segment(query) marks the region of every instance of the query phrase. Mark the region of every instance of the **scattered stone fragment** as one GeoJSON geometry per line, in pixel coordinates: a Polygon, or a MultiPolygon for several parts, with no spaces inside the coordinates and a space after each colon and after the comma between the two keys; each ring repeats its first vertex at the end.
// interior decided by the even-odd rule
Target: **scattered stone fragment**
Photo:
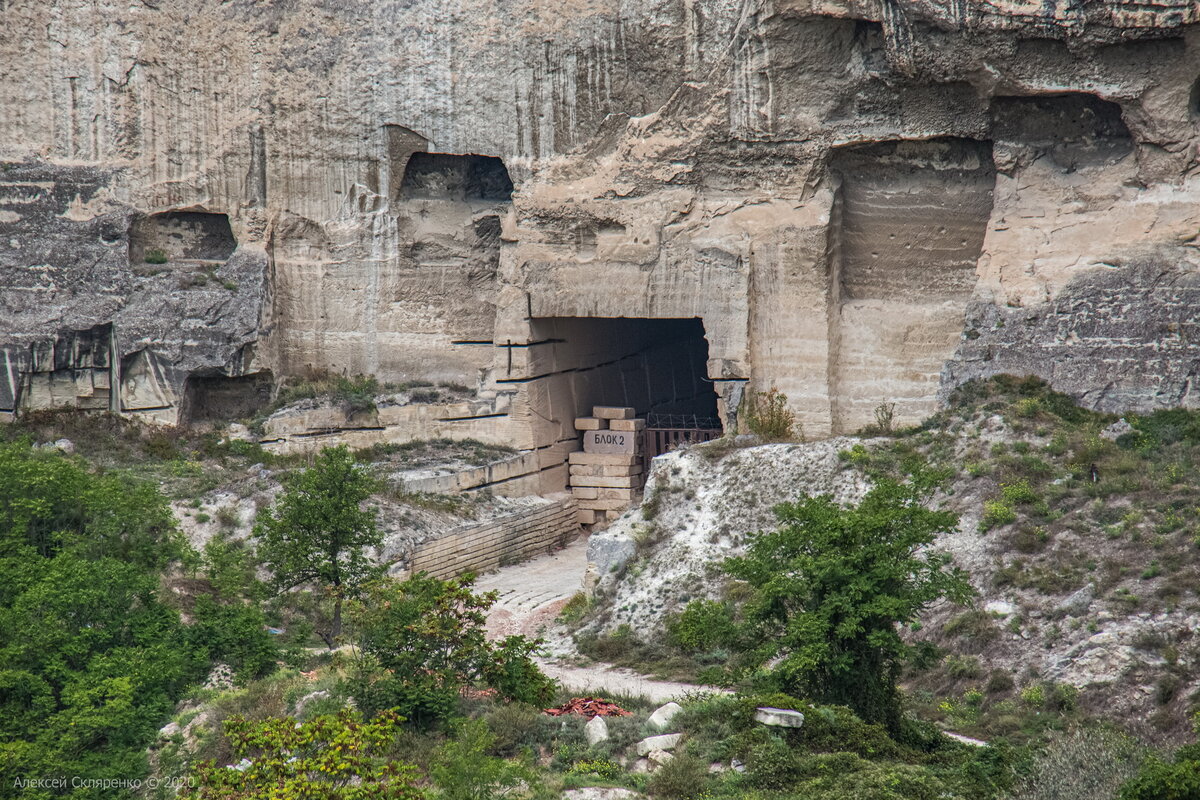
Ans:
{"type": "Polygon", "coordinates": [[[674,757],[672,754],[664,750],[658,749],[650,751],[647,755],[648,760],[655,764],[661,766],[671,761],[674,757]]]}
{"type": "Polygon", "coordinates": [[[758,722],[767,726],[797,728],[802,727],[804,720],[804,715],[799,711],[769,707],[758,707],[753,718],[758,722]]]}
{"type": "Polygon", "coordinates": [[[735,758],[736,759],[731,759],[730,765],[730,769],[736,772],[741,773],[746,773],[746,768],[744,763],[735,758]]]}
{"type": "Polygon", "coordinates": [[[674,748],[682,738],[682,734],[677,733],[673,734],[667,734],[648,737],[637,743],[636,747],[636,751],[639,756],[645,756],[654,750],[662,750],[666,751],[674,748]]]}
{"type": "Polygon", "coordinates": [[[603,716],[597,715],[586,724],[584,729],[586,738],[590,746],[594,746],[608,738],[608,727],[603,716]]]}
{"type": "Polygon", "coordinates": [[[1103,438],[1114,441],[1124,434],[1131,433],[1135,430],[1132,425],[1122,418],[1101,431],[1099,435],[1103,438]]]}
{"type": "Polygon", "coordinates": [[[1006,601],[997,601],[988,602],[984,607],[985,612],[1000,617],[1006,617],[1014,614],[1017,610],[1017,606],[1013,603],[1006,601]]]}
{"type": "Polygon", "coordinates": [[[1069,596],[1062,604],[1061,609],[1068,615],[1077,617],[1085,615],[1090,608],[1095,596],[1095,585],[1090,583],[1069,596]]]}
{"type": "Polygon", "coordinates": [[[561,797],[565,800],[634,800],[643,796],[629,789],[617,787],[585,787],[564,791],[561,797]]]}
{"type": "Polygon", "coordinates": [[[674,702],[669,702],[656,710],[648,719],[648,723],[654,727],[660,729],[666,728],[670,722],[682,709],[680,705],[674,702]]]}

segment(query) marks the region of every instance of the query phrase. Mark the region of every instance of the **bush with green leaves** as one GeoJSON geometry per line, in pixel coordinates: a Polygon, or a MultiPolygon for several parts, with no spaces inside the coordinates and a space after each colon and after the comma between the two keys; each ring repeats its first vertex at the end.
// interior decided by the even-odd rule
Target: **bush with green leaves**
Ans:
{"type": "Polygon", "coordinates": [[[901,701],[896,685],[901,667],[913,649],[900,635],[899,626],[914,625],[921,612],[940,599],[963,603],[973,592],[962,571],[953,568],[949,555],[928,549],[938,535],[956,530],[957,517],[951,512],[932,510],[925,506],[933,487],[924,477],[905,483],[881,478],[856,507],[842,507],[827,496],[806,498],[776,507],[780,529],[754,537],[745,555],[727,561],[724,570],[746,583],[749,597],[740,607],[738,669],[782,691],[830,704],[848,706],[866,721],[883,723],[894,732],[901,727],[901,701]]]}
{"type": "Polygon", "coordinates": [[[258,722],[235,716],[225,721],[225,735],[231,743],[236,764],[222,766],[210,760],[194,769],[195,784],[183,790],[183,800],[367,800],[420,800],[428,795],[417,786],[418,775],[414,767],[390,758],[388,750],[403,719],[390,711],[365,721],[358,712],[344,711],[336,715],[321,715],[303,722],[287,717],[274,717],[258,722]]]}
{"type": "Polygon", "coordinates": [[[527,765],[489,755],[495,739],[484,720],[472,720],[461,725],[454,739],[439,748],[430,771],[441,800],[491,800],[507,796],[519,786],[528,786],[536,780],[536,772],[527,765]]]}
{"type": "MultiPolygon", "coordinates": [[[[1200,742],[1180,747],[1171,761],[1152,756],[1145,761],[1137,774],[1121,788],[1119,800],[1197,800],[1200,796],[1200,742]]],[[[1200,711],[1193,715],[1194,730],[1200,735],[1200,711]]]]}
{"type": "Polygon", "coordinates": [[[189,629],[189,637],[196,651],[208,661],[224,663],[233,668],[236,679],[240,682],[262,677],[275,669],[279,650],[266,628],[266,621],[262,611],[256,604],[237,602],[223,602],[211,596],[199,596],[193,610],[193,623],[189,629]]]}
{"type": "Polygon", "coordinates": [[[796,426],[795,415],[788,405],[787,396],[774,387],[766,391],[751,392],[747,397],[745,415],[746,424],[751,432],[766,441],[790,441],[796,437],[796,426]]]}
{"type": "Polygon", "coordinates": [[[355,637],[362,651],[346,686],[363,710],[397,708],[416,724],[427,725],[453,716],[461,687],[480,685],[492,688],[507,699],[538,704],[548,699],[554,684],[539,671],[532,658],[540,642],[516,635],[497,642],[488,642],[484,628],[486,613],[495,601],[495,593],[477,594],[472,591],[473,575],[442,581],[421,572],[405,581],[385,580],[372,585],[350,608],[355,637]]]}
{"type": "Polygon", "coordinates": [[[710,650],[717,647],[727,647],[735,643],[736,635],[736,625],[731,604],[719,601],[696,600],[688,604],[681,613],[669,617],[666,624],[668,636],[672,642],[686,651],[695,652],[710,650]]]}

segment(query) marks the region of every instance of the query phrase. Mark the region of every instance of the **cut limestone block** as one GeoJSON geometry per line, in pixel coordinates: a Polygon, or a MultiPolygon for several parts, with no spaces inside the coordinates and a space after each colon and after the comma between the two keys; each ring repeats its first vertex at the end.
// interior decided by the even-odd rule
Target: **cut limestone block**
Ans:
{"type": "Polygon", "coordinates": [[[643,468],[639,463],[629,465],[570,465],[570,472],[571,476],[621,477],[641,474],[643,468]]]}
{"type": "Polygon", "coordinates": [[[593,406],[593,416],[608,420],[625,419],[632,419],[635,415],[635,409],[631,407],[593,406]]]}
{"type": "Polygon", "coordinates": [[[596,487],[588,487],[572,486],[571,490],[574,497],[578,499],[598,499],[599,495],[600,489],[596,487]]]}
{"type": "Polygon", "coordinates": [[[575,429],[581,431],[591,431],[604,429],[607,425],[607,420],[602,419],[595,417],[584,417],[575,419],[574,424],[575,429]]]}
{"type": "Polygon", "coordinates": [[[781,709],[770,707],[760,707],[755,710],[754,719],[758,722],[767,726],[798,728],[802,727],[804,720],[804,715],[800,712],[793,710],[781,709]]]}
{"type": "Polygon", "coordinates": [[[600,511],[622,511],[628,508],[630,504],[628,500],[614,499],[576,499],[577,508],[600,511]]]}
{"type": "Polygon", "coordinates": [[[640,488],[644,483],[640,475],[617,477],[607,477],[572,475],[570,479],[572,486],[612,488],[640,488]]]}
{"type": "Polygon", "coordinates": [[[682,734],[676,733],[648,737],[640,741],[636,745],[636,751],[638,755],[645,756],[655,750],[669,751],[678,745],[682,738],[682,734]]]}
{"type": "Polygon", "coordinates": [[[648,719],[648,723],[655,728],[662,729],[666,727],[670,722],[682,709],[680,705],[674,702],[669,702],[656,710],[648,719]]]}
{"type": "Polygon", "coordinates": [[[612,430],[631,431],[642,431],[646,426],[646,419],[614,419],[609,422],[609,426],[612,430]]]}
{"type": "Polygon", "coordinates": [[[606,430],[598,430],[584,432],[584,452],[611,454],[636,454],[641,451],[642,437],[634,432],[606,430]]]}
{"type": "Polygon", "coordinates": [[[596,523],[597,519],[597,511],[592,509],[577,509],[576,515],[577,522],[582,525],[591,525],[596,523]]]}
{"type": "Polygon", "coordinates": [[[568,453],[568,460],[571,465],[640,465],[642,461],[641,456],[634,454],[615,454],[595,453],[580,451],[576,451],[568,453]]]}
{"type": "Polygon", "coordinates": [[[608,738],[609,734],[607,724],[603,716],[597,715],[585,725],[585,735],[589,745],[594,746],[608,738]]]}
{"type": "Polygon", "coordinates": [[[606,488],[584,487],[573,487],[572,492],[577,499],[581,498],[580,492],[595,492],[595,496],[581,499],[622,500],[629,503],[637,499],[641,493],[641,488],[606,488]]]}

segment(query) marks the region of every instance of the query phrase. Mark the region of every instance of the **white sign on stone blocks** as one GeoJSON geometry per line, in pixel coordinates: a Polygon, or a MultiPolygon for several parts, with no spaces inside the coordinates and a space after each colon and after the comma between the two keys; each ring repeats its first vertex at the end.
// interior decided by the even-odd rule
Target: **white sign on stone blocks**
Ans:
{"type": "Polygon", "coordinates": [[[584,435],[584,451],[590,453],[613,454],[634,454],[640,451],[641,436],[638,432],[626,431],[598,430],[596,431],[586,431],[584,435]]]}

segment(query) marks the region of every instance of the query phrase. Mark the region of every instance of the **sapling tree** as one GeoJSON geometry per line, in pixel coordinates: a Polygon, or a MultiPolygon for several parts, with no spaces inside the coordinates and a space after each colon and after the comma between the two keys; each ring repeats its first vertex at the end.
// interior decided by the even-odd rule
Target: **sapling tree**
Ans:
{"type": "Polygon", "coordinates": [[[274,506],[260,517],[254,531],[261,559],[272,574],[276,590],[283,591],[310,584],[325,589],[333,600],[333,615],[329,630],[320,634],[331,648],[342,633],[342,602],[381,572],[366,551],[381,544],[382,536],[376,525],[376,511],[363,505],[377,487],[377,481],[358,464],[345,446],[322,450],[312,467],[291,476],[285,483],[285,490],[274,506]]]}
{"type": "Polygon", "coordinates": [[[973,592],[963,573],[952,566],[949,555],[929,549],[938,534],[954,531],[958,519],[952,512],[928,509],[929,484],[919,478],[905,484],[881,478],[856,507],[842,507],[829,496],[809,497],[774,509],[782,525],[778,530],[757,536],[744,556],[728,560],[726,571],[750,585],[750,598],[741,609],[738,637],[745,667],[764,671],[782,691],[852,708],[865,720],[883,723],[895,732],[901,723],[900,700],[896,685],[902,664],[911,651],[899,632],[902,626],[915,626],[918,616],[936,600],[965,601],[973,592]]]}

